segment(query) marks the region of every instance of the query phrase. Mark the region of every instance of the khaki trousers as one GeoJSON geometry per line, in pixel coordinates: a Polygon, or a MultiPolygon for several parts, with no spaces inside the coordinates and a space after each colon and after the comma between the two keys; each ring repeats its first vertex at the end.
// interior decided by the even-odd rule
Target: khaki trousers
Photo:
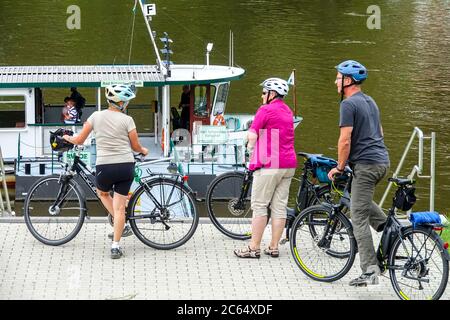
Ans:
{"type": "Polygon", "coordinates": [[[264,168],[254,172],[253,177],[251,200],[251,207],[253,211],[253,217],[268,216],[268,208],[270,204],[271,218],[287,218],[286,210],[288,201],[290,184],[295,172],[295,168],[281,169],[264,169],[264,168]]]}

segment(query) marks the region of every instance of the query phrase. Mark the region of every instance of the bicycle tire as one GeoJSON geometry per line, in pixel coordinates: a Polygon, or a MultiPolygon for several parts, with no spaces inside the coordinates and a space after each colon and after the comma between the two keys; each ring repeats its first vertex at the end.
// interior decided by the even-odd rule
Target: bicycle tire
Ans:
{"type": "Polygon", "coordinates": [[[216,177],[211,183],[208,188],[206,196],[206,204],[209,217],[214,226],[223,234],[233,239],[240,240],[246,240],[251,238],[251,226],[252,212],[250,206],[251,182],[249,186],[248,196],[244,201],[244,209],[236,209],[232,207],[240,197],[245,175],[243,172],[228,172],[216,177]]]}
{"type": "Polygon", "coordinates": [[[63,183],[59,175],[52,175],[41,178],[32,185],[25,199],[24,206],[24,217],[27,228],[35,238],[46,245],[57,246],[64,244],[72,240],[80,231],[86,215],[86,207],[84,194],[77,183],[72,180],[67,181],[68,189],[63,198],[63,205],[54,211],[50,212],[50,206],[56,201],[57,195],[63,183]],[[63,234],[63,237],[51,239],[43,233],[39,227],[41,224],[45,224],[43,230],[51,231],[52,230],[59,234],[63,234]],[[71,207],[66,206],[71,203],[71,207]],[[67,229],[67,232],[62,231],[67,229]]]}
{"type": "Polygon", "coordinates": [[[332,211],[331,205],[316,205],[305,209],[295,219],[289,236],[291,253],[297,265],[306,276],[317,281],[326,282],[332,282],[338,280],[347,274],[353,264],[356,254],[357,248],[350,221],[341,214],[337,216],[339,227],[334,235],[329,249],[325,249],[319,248],[318,242],[322,235],[318,231],[320,226],[324,229],[332,211]],[[323,261],[321,266],[317,265],[318,261],[323,261]],[[315,233],[311,231],[311,226],[314,226],[315,233]],[[331,249],[331,244],[336,245],[331,249]],[[339,247],[343,247],[343,249],[338,250],[339,247]]]}
{"type": "MultiPolygon", "coordinates": [[[[155,178],[145,183],[145,187],[140,185],[133,194],[129,202],[128,209],[128,215],[131,228],[138,239],[148,246],[161,250],[167,250],[176,248],[186,243],[192,237],[195,232],[199,222],[199,218],[196,207],[194,198],[190,190],[183,183],[167,178],[155,178]],[[150,191],[156,197],[153,193],[159,192],[163,199],[165,196],[163,186],[176,189],[180,192],[178,200],[181,208],[186,208],[190,212],[183,212],[182,216],[175,208],[169,208],[168,216],[163,218],[154,214],[150,217],[137,218],[137,213],[145,213],[150,214],[156,210],[155,204],[149,197],[146,192],[150,191]],[[180,235],[173,235],[175,230],[180,230],[180,235]],[[158,239],[154,239],[158,234],[163,236],[158,239]],[[171,229],[166,229],[165,222],[171,229]],[[170,234],[168,230],[173,230],[170,234]],[[148,227],[149,229],[143,228],[148,227]]],[[[176,203],[171,203],[168,207],[173,207],[176,203]]],[[[163,203],[160,198],[156,200],[163,203]]]]}
{"type": "Polygon", "coordinates": [[[444,251],[445,249],[439,236],[433,231],[431,227],[423,227],[421,226],[414,228],[410,226],[403,231],[403,243],[398,236],[394,242],[388,257],[389,264],[388,265],[391,283],[395,292],[400,299],[405,300],[416,300],[412,291],[417,291],[418,295],[423,299],[430,300],[438,300],[444,292],[447,285],[449,273],[449,264],[444,251]],[[427,290],[431,283],[436,285],[436,290],[427,290]],[[436,275],[437,281],[431,281],[435,274],[439,274],[441,270],[441,276],[436,275]],[[421,288],[414,286],[424,282],[424,286],[421,288]],[[431,245],[427,245],[428,240],[431,240],[431,245]],[[408,277],[419,279],[422,281],[407,278],[408,277]],[[406,254],[401,251],[406,248],[406,254]],[[429,274],[432,269],[434,274],[429,274]],[[431,254],[427,258],[427,252],[431,254]],[[418,258],[420,253],[422,259],[418,258]],[[407,282],[412,284],[403,284],[407,282]]]}

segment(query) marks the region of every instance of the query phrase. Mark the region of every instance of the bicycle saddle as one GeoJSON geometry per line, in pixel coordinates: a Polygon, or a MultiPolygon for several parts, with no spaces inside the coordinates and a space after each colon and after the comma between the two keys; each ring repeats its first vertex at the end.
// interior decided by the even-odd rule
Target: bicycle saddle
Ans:
{"type": "Polygon", "coordinates": [[[313,154],[302,152],[298,152],[297,155],[304,157],[308,159],[310,159],[312,157],[321,157],[324,155],[322,154],[313,154]]]}
{"type": "Polygon", "coordinates": [[[389,178],[388,181],[391,182],[392,182],[400,186],[402,186],[411,185],[415,183],[415,181],[414,179],[402,178],[389,178]]]}

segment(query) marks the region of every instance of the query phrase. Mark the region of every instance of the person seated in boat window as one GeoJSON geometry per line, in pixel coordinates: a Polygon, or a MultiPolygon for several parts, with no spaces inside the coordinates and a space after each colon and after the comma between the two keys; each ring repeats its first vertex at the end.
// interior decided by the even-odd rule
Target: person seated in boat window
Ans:
{"type": "Polygon", "coordinates": [[[69,97],[65,99],[65,108],[64,106],[63,111],[64,123],[67,124],[74,124],[78,122],[78,112],[76,108],[76,104],[75,100],[69,97]]]}
{"type": "Polygon", "coordinates": [[[86,101],[86,99],[78,92],[76,87],[71,87],[71,92],[70,98],[74,100],[75,101],[75,105],[77,112],[77,121],[78,123],[81,122],[82,110],[84,108],[86,101]]]}
{"type": "Polygon", "coordinates": [[[181,97],[180,102],[178,108],[182,108],[181,115],[181,122],[180,127],[189,130],[190,107],[190,89],[189,85],[183,85],[181,97]]]}
{"type": "Polygon", "coordinates": [[[71,98],[67,96],[66,98],[65,96],[64,102],[64,106],[61,111],[60,121],[63,122],[65,121],[63,120],[65,120],[68,109],[68,104],[67,106],[68,100],[71,98]]]}

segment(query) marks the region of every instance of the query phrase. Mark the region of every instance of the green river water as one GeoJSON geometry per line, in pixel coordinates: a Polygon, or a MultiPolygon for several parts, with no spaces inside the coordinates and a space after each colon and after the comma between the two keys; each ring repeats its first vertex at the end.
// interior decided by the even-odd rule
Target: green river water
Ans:
{"type": "MultiPolygon", "coordinates": [[[[174,41],[174,63],[204,64],[206,43],[215,42],[211,57],[211,64],[228,64],[229,31],[233,30],[235,39],[235,63],[246,70],[245,78],[232,84],[227,111],[233,113],[255,113],[261,101],[259,83],[271,76],[287,78],[294,67],[297,71],[297,93],[299,114],[305,119],[296,132],[296,149],[336,157],[337,153],[339,99],[334,83],[336,74],[334,66],[346,59],[356,59],[368,67],[370,76],[363,87],[364,91],[375,99],[381,111],[386,143],[389,149],[391,161],[391,174],[397,165],[415,126],[421,128],[426,135],[437,132],[436,174],[436,209],[450,214],[450,127],[450,0],[421,1],[403,0],[352,1],[330,0],[300,1],[268,0],[191,0],[155,0],[157,13],[152,25],[160,37],[165,30],[174,41]],[[375,3],[381,10],[381,29],[370,30],[367,26],[367,8],[375,3]]],[[[40,0],[28,1],[0,0],[0,65],[43,65],[128,64],[130,44],[133,1],[117,0],[40,0]],[[77,5],[81,10],[81,30],[69,30],[65,24],[69,16],[66,9],[71,5],[77,5]]],[[[131,64],[155,64],[155,57],[142,16],[137,12],[131,59],[131,64]]],[[[429,182],[423,179],[418,181],[418,209],[427,209],[429,182]]],[[[417,143],[416,142],[402,172],[406,175],[417,161],[417,143]]],[[[426,143],[425,174],[429,173],[429,144],[426,143]]],[[[380,199],[387,182],[378,187],[376,199],[380,199]]],[[[140,103],[146,102],[150,92],[140,96],[140,103]]],[[[93,93],[87,92],[86,97],[93,100],[93,93]]],[[[174,92],[174,99],[178,99],[180,92],[174,92]]],[[[292,96],[286,100],[292,107],[292,96]]],[[[56,102],[62,99],[55,94],[54,98],[56,102]]]]}

